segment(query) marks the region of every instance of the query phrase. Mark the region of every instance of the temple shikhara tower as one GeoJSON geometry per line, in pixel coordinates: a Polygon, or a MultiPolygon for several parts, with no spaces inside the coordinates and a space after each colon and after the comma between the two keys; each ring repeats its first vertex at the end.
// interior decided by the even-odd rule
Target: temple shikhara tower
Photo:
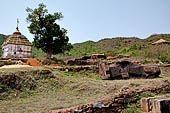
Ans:
{"type": "Polygon", "coordinates": [[[10,36],[9,37],[3,44],[2,47],[3,53],[2,57],[5,58],[27,58],[31,57],[32,49],[32,45],[26,37],[19,32],[18,23],[18,19],[17,21],[17,25],[16,32],[15,32],[10,36]]]}

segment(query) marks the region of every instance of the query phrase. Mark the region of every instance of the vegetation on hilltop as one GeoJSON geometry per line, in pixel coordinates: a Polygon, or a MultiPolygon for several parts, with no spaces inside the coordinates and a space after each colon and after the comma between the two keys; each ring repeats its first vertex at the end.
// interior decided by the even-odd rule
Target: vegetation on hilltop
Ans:
{"type": "Polygon", "coordinates": [[[156,35],[158,34],[154,34],[150,36],[146,39],[148,42],[154,42],[160,39],[162,39],[166,40],[170,42],[170,34],[162,34],[156,35]]]}

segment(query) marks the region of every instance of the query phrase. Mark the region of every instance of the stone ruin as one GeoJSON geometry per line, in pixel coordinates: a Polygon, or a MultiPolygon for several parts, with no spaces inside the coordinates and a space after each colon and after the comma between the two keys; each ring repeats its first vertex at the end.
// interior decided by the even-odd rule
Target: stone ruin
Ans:
{"type": "Polygon", "coordinates": [[[146,113],[152,112],[153,113],[170,113],[170,98],[160,97],[149,97],[147,98],[142,98],[140,101],[141,106],[143,111],[146,113]]]}
{"type": "Polygon", "coordinates": [[[101,59],[110,60],[114,60],[124,58],[130,58],[130,56],[121,55],[115,56],[117,55],[107,54],[91,54],[93,55],[88,55],[77,58],[75,58],[69,59],[64,61],[66,65],[98,65],[98,61],[96,61],[94,60],[101,59]]]}
{"type": "Polygon", "coordinates": [[[105,63],[100,63],[99,66],[99,74],[100,74],[102,79],[104,80],[111,79],[120,79],[137,78],[154,78],[159,76],[161,72],[160,68],[156,66],[145,66],[137,64],[127,61],[120,61],[116,62],[116,63],[112,65],[108,65],[105,63]]]}

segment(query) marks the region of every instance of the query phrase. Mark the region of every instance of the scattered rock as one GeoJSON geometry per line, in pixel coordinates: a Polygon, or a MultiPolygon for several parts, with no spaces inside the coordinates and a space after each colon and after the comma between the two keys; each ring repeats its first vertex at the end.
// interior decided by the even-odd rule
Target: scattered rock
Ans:
{"type": "Polygon", "coordinates": [[[103,102],[99,102],[95,104],[94,103],[93,108],[97,108],[101,109],[103,104],[103,102]]]}

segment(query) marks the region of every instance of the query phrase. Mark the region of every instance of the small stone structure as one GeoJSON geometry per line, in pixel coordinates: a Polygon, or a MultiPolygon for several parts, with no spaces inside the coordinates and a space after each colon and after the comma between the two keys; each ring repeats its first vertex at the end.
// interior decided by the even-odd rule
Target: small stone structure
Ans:
{"type": "Polygon", "coordinates": [[[5,58],[27,58],[31,57],[31,52],[32,54],[31,48],[32,50],[32,45],[26,37],[20,33],[18,27],[16,28],[16,32],[15,32],[10,36],[9,37],[3,44],[2,47],[3,53],[2,57],[5,58]]]}
{"type": "Polygon", "coordinates": [[[158,113],[170,113],[170,98],[167,98],[153,99],[157,97],[149,97],[147,98],[142,98],[140,102],[141,104],[141,106],[144,112],[149,113],[147,112],[158,113]]]}
{"type": "Polygon", "coordinates": [[[133,78],[154,78],[159,76],[161,72],[159,67],[155,66],[144,66],[127,61],[119,61],[115,63],[116,64],[110,65],[110,66],[105,63],[103,63],[99,64],[99,74],[101,75],[102,79],[117,79],[124,78],[122,79],[133,78]]]}

